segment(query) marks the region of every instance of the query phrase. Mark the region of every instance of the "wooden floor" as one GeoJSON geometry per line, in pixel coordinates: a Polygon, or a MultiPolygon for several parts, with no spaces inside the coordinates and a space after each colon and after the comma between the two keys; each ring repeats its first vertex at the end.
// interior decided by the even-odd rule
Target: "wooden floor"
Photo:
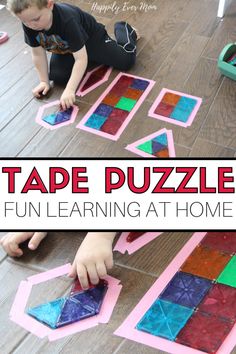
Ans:
{"type": "MultiPolygon", "coordinates": [[[[97,19],[104,23],[111,34],[115,21],[126,19],[140,31],[142,38],[138,45],[138,55],[137,62],[131,73],[155,80],[156,84],[151,92],[119,140],[115,142],[78,130],[75,126],[116,75],[117,71],[113,72],[108,82],[79,101],[79,113],[76,121],[73,125],[52,131],[47,130],[36,124],[34,118],[42,102],[32,98],[31,90],[37,83],[37,77],[32,65],[29,49],[23,42],[23,36],[19,22],[4,9],[0,10],[0,30],[9,32],[10,40],[0,47],[0,157],[9,157],[136,157],[123,148],[128,144],[163,127],[173,130],[177,157],[234,157],[236,152],[236,83],[220,75],[216,66],[218,54],[227,43],[236,41],[235,21],[236,17],[236,1],[233,1],[222,22],[216,18],[218,0],[149,0],[148,4],[156,5],[157,11],[126,11],[116,15],[111,12],[103,13],[93,12],[97,19]],[[172,125],[147,117],[148,111],[153,101],[163,87],[169,88],[202,97],[203,103],[193,124],[187,129],[172,125]]],[[[2,284],[0,294],[0,353],[93,353],[116,354],[135,353],[141,354],[164,353],[112,335],[114,331],[123,321],[127,315],[142,297],[175,255],[190,237],[192,233],[165,233],[159,238],[132,256],[114,254],[116,265],[111,274],[121,280],[123,289],[110,323],[58,341],[51,344],[44,340],[39,340],[9,320],[9,311],[20,281],[33,274],[72,261],[76,250],[82,240],[83,234],[78,232],[52,233],[43,243],[38,252],[27,252],[21,260],[12,260],[0,250],[0,279],[2,284]]],[[[56,287],[41,287],[36,294],[38,302],[64,293],[68,289],[69,283],[61,280],[56,287]]],[[[92,1],[75,0],[74,3],[91,13],[92,1]]],[[[45,102],[58,99],[63,89],[56,86],[45,102]]],[[[112,4],[110,0],[97,0],[98,4],[112,4]]],[[[123,6],[124,1],[116,0],[117,5],[123,6]]],[[[128,5],[137,4],[137,0],[131,0],[128,5]]]]}

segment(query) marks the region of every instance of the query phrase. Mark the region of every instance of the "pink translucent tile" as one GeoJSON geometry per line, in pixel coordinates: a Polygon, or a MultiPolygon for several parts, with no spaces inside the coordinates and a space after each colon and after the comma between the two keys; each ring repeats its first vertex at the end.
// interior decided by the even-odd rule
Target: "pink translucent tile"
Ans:
{"type": "MultiPolygon", "coordinates": [[[[190,95],[180,92],[164,88],[163,88],[151,107],[148,113],[149,116],[160,120],[166,121],[166,122],[186,127],[190,126],[195,118],[198,111],[202,102],[202,99],[198,97],[190,95]],[[167,102],[162,102],[163,98],[169,93],[178,96],[190,98],[196,100],[197,102],[191,113],[192,114],[189,114],[188,120],[185,122],[168,117],[168,115],[172,113],[172,109],[171,108],[167,102]]],[[[173,107],[175,107],[175,103],[173,103],[173,107]]]]}
{"type": "Polygon", "coordinates": [[[77,106],[73,105],[72,114],[71,112],[70,120],[54,125],[52,125],[44,121],[43,118],[45,114],[44,114],[46,109],[49,108],[54,107],[59,109],[60,107],[60,102],[61,101],[57,100],[46,104],[39,108],[36,118],[36,122],[46,128],[52,130],[54,130],[67,125],[72,124],[75,120],[78,113],[79,109],[77,106]]]}

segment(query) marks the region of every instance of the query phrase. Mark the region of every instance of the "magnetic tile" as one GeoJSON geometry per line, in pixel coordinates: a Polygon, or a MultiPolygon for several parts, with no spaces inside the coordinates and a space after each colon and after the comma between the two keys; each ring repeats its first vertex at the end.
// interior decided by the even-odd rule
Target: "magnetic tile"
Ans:
{"type": "Polygon", "coordinates": [[[106,104],[110,106],[115,106],[117,104],[120,99],[120,97],[112,94],[108,94],[107,97],[106,95],[102,102],[104,104],[106,104]]]}
{"type": "Polygon", "coordinates": [[[189,97],[182,96],[179,100],[177,104],[176,103],[176,108],[178,108],[187,112],[190,114],[193,110],[197,103],[197,100],[189,97]]]}
{"type": "Polygon", "coordinates": [[[233,327],[233,323],[211,315],[202,313],[198,310],[189,320],[184,328],[180,332],[177,337],[176,342],[190,347],[196,349],[209,353],[215,353],[219,348],[233,327]]]}
{"type": "Polygon", "coordinates": [[[167,147],[168,143],[167,134],[165,133],[158,135],[157,136],[153,138],[153,140],[163,145],[166,145],[167,147]]]}
{"type": "Polygon", "coordinates": [[[112,112],[111,113],[108,118],[110,119],[117,120],[124,122],[127,117],[129,114],[129,112],[118,108],[114,108],[112,112]]]}
{"type": "Polygon", "coordinates": [[[105,104],[100,104],[94,112],[94,114],[101,116],[108,117],[111,113],[113,109],[113,107],[105,104]]]}
{"type": "Polygon", "coordinates": [[[155,302],[137,325],[136,328],[141,331],[147,332],[153,335],[166,338],[172,341],[174,341],[179,332],[184,326],[192,314],[193,310],[189,308],[162,300],[157,299],[155,302]]]}
{"type": "Polygon", "coordinates": [[[198,246],[188,258],[184,264],[181,268],[182,271],[188,273],[200,276],[209,279],[213,280],[217,278],[231,258],[231,256],[220,252],[216,250],[209,249],[201,246],[198,246]]]}
{"type": "Polygon", "coordinates": [[[149,86],[149,82],[145,80],[139,79],[134,79],[131,85],[130,86],[130,87],[136,89],[145,91],[144,90],[149,86]]]}
{"type": "Polygon", "coordinates": [[[100,130],[109,134],[114,135],[117,133],[121,126],[122,126],[123,122],[116,119],[108,118],[110,119],[107,119],[103,125],[102,125],[100,130]]]}
{"type": "Polygon", "coordinates": [[[147,141],[137,146],[137,150],[138,149],[145,152],[149,154],[152,154],[152,140],[148,140],[150,141],[147,141]]]}
{"type": "Polygon", "coordinates": [[[204,312],[215,315],[234,321],[236,320],[236,289],[232,287],[217,283],[213,285],[209,292],[198,307],[199,311],[204,312]]]}
{"type": "Polygon", "coordinates": [[[109,68],[109,67],[104,65],[102,66],[97,68],[97,70],[93,71],[86,81],[83,86],[80,90],[82,92],[89,88],[103,79],[109,68]]]}
{"type": "Polygon", "coordinates": [[[166,148],[166,145],[164,145],[154,140],[152,140],[152,153],[155,154],[160,151],[166,148]]]}
{"type": "Polygon", "coordinates": [[[228,285],[232,287],[236,288],[236,256],[233,256],[222,272],[217,279],[217,282],[220,283],[228,285]]]}
{"type": "Polygon", "coordinates": [[[107,119],[106,117],[95,114],[92,114],[87,121],[86,120],[85,126],[95,129],[99,130],[106,120],[107,119]]]}
{"type": "Polygon", "coordinates": [[[61,327],[90,317],[95,315],[96,314],[94,310],[83,307],[75,298],[74,295],[73,297],[67,298],[57,322],[57,327],[61,327]]]}
{"type": "Polygon", "coordinates": [[[129,87],[124,93],[123,96],[129,98],[136,100],[137,100],[142,96],[143,92],[144,91],[140,90],[129,87]]]}
{"type": "Polygon", "coordinates": [[[212,283],[211,281],[203,278],[198,277],[194,275],[182,272],[178,272],[172,279],[160,296],[160,299],[175,303],[183,306],[193,308],[197,307],[211,287],[212,283]]]}
{"type": "Polygon", "coordinates": [[[120,96],[122,96],[127,89],[133,82],[134,79],[131,77],[127,77],[129,76],[122,75],[120,78],[112,88],[109,93],[112,94],[120,96]]]}
{"type": "Polygon", "coordinates": [[[70,120],[73,109],[71,106],[70,108],[64,111],[59,111],[55,113],[51,114],[47,116],[43,117],[43,121],[44,121],[51,125],[56,125],[64,122],[70,120]]]}
{"type": "Polygon", "coordinates": [[[125,110],[129,112],[131,111],[137,102],[138,101],[128,98],[122,96],[119,101],[116,105],[115,107],[120,109],[125,110]]]}
{"type": "Polygon", "coordinates": [[[42,120],[51,125],[55,125],[56,117],[56,113],[52,113],[52,114],[44,116],[42,119],[42,120]]]}
{"type": "MultiPolygon", "coordinates": [[[[73,282],[70,292],[70,296],[80,292],[84,292],[85,291],[81,286],[80,282],[78,278],[76,278],[73,282]]],[[[93,288],[94,286],[93,284],[89,283],[89,288],[93,288]]]]}
{"type": "Polygon", "coordinates": [[[186,123],[188,120],[190,116],[190,113],[180,108],[179,108],[176,106],[170,115],[171,120],[172,119],[186,123]]]}
{"type": "Polygon", "coordinates": [[[156,114],[167,117],[171,117],[170,116],[174,108],[174,106],[163,102],[160,102],[156,108],[154,112],[156,114]]]}
{"type": "Polygon", "coordinates": [[[65,298],[59,298],[55,300],[47,303],[45,303],[40,305],[32,308],[27,309],[27,314],[28,314],[36,319],[54,329],[57,328],[57,323],[58,317],[59,317],[64,304],[66,300],[65,298]]]}
{"type": "Polygon", "coordinates": [[[175,106],[178,102],[180,100],[181,96],[170,92],[166,92],[163,97],[161,101],[162,102],[169,105],[175,106]]]}
{"type": "Polygon", "coordinates": [[[169,152],[168,148],[161,150],[155,153],[155,157],[156,156],[159,158],[168,158],[169,156],[169,152]]]}
{"type": "Polygon", "coordinates": [[[204,239],[203,239],[201,243],[202,245],[213,249],[217,249],[226,252],[231,253],[231,254],[236,252],[236,232],[208,232],[204,239]]]}
{"type": "Polygon", "coordinates": [[[131,243],[132,242],[141,236],[145,234],[145,232],[130,232],[127,237],[126,239],[128,240],[126,241],[131,243]]]}

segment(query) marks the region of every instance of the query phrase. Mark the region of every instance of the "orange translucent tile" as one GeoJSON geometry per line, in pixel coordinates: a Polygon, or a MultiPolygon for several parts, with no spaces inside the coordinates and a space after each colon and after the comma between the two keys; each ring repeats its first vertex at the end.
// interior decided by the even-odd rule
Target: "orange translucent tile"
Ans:
{"type": "Polygon", "coordinates": [[[193,252],[187,259],[183,266],[181,268],[182,271],[212,280],[216,279],[223,270],[231,258],[231,256],[224,254],[217,250],[205,248],[206,247],[198,246],[193,252]]]}
{"type": "Polygon", "coordinates": [[[169,104],[173,106],[175,106],[178,102],[181,97],[181,96],[178,95],[170,92],[166,92],[161,101],[164,103],[169,104]]]}
{"type": "Polygon", "coordinates": [[[141,96],[143,93],[143,91],[136,89],[132,88],[128,88],[123,95],[128,98],[135,99],[133,100],[138,100],[141,96]]]}
{"type": "Polygon", "coordinates": [[[118,102],[120,99],[120,97],[112,94],[108,94],[103,100],[102,103],[112,106],[115,106],[118,102]]]}

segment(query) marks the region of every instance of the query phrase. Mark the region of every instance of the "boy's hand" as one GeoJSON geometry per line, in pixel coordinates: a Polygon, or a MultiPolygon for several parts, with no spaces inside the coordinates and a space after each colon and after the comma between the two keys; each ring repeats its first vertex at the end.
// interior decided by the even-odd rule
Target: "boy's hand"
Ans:
{"type": "Polygon", "coordinates": [[[45,232],[10,232],[5,235],[0,241],[0,243],[9,256],[15,257],[19,257],[23,255],[23,251],[22,250],[19,246],[21,243],[29,239],[30,239],[28,246],[30,250],[36,250],[42,240],[46,237],[47,233],[45,232]]]}
{"type": "Polygon", "coordinates": [[[47,82],[43,82],[43,81],[39,83],[32,91],[33,95],[38,98],[39,98],[43,95],[44,96],[49,92],[50,88],[50,84],[47,82]]]}
{"type": "Polygon", "coordinates": [[[94,285],[99,283],[99,279],[107,275],[107,270],[113,268],[113,260],[112,245],[114,237],[111,233],[88,233],[81,245],[76,255],[73,263],[71,272],[69,274],[70,277],[76,277],[76,274],[80,281],[82,288],[86,289],[89,285],[89,279],[94,285]]]}
{"type": "Polygon", "coordinates": [[[69,108],[74,104],[75,100],[75,92],[71,90],[67,89],[65,89],[60,99],[60,104],[63,110],[65,110],[69,108]]]}

